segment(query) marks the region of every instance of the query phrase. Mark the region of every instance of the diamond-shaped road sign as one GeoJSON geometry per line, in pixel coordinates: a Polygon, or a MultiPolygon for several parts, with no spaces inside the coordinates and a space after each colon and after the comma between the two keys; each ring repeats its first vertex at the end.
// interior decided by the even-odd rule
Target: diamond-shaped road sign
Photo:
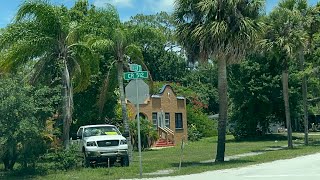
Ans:
{"type": "Polygon", "coordinates": [[[136,104],[143,104],[145,100],[149,97],[149,87],[144,81],[140,79],[135,79],[137,80],[131,80],[125,88],[126,97],[131,103],[136,104]]]}

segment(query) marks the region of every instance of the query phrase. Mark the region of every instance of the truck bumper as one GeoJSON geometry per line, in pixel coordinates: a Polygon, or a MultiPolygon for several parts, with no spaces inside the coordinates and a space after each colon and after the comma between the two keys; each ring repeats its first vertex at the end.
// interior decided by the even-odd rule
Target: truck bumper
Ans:
{"type": "Polygon", "coordinates": [[[124,157],[128,156],[128,151],[126,150],[119,150],[115,151],[86,151],[86,157],[91,161],[105,161],[109,159],[109,160],[113,160],[122,159],[120,158],[124,157]]]}

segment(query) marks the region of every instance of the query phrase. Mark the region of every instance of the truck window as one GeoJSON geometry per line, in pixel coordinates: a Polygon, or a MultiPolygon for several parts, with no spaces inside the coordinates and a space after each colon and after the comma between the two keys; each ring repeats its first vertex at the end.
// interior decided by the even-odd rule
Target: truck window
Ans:
{"type": "Polygon", "coordinates": [[[84,129],[84,137],[96,136],[107,135],[119,135],[121,134],[117,128],[112,126],[101,126],[97,127],[89,127],[84,129]]]}
{"type": "Polygon", "coordinates": [[[78,136],[82,137],[83,132],[83,128],[80,128],[77,133],[77,137],[78,136]]]}

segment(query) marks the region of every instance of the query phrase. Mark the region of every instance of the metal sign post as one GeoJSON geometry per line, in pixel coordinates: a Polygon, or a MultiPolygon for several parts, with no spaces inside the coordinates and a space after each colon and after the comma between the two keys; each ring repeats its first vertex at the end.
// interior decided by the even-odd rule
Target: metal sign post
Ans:
{"type": "Polygon", "coordinates": [[[140,112],[139,105],[143,103],[149,95],[149,88],[147,84],[142,80],[140,79],[144,78],[148,78],[148,74],[147,71],[142,71],[142,69],[140,65],[132,64],[130,66],[130,70],[136,72],[125,72],[124,75],[124,79],[127,80],[133,80],[135,81],[130,81],[128,85],[125,87],[126,93],[126,97],[131,103],[136,104],[137,115],[137,119],[138,139],[139,159],[140,178],[142,178],[142,163],[141,144],[140,123],[140,112]]]}
{"type": "Polygon", "coordinates": [[[138,136],[138,142],[139,156],[139,160],[140,174],[140,178],[142,178],[142,162],[141,147],[141,141],[140,126],[140,119],[139,104],[138,100],[139,98],[139,89],[137,83],[137,79],[135,80],[136,84],[136,90],[137,92],[136,97],[137,102],[136,106],[137,110],[137,120],[138,136]]]}
{"type": "Polygon", "coordinates": [[[182,140],[181,147],[181,151],[179,165],[179,171],[180,171],[182,163],[183,157],[184,145],[184,141],[185,137],[183,137],[182,140]]]}

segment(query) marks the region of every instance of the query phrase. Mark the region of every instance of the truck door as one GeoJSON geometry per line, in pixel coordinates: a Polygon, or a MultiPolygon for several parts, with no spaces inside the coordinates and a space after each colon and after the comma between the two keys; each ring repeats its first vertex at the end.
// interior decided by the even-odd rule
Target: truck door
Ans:
{"type": "Polygon", "coordinates": [[[80,151],[81,153],[82,149],[83,137],[83,128],[79,128],[78,132],[77,133],[77,138],[76,143],[78,147],[78,151],[80,151]],[[80,137],[82,138],[79,138],[80,137]]]}

